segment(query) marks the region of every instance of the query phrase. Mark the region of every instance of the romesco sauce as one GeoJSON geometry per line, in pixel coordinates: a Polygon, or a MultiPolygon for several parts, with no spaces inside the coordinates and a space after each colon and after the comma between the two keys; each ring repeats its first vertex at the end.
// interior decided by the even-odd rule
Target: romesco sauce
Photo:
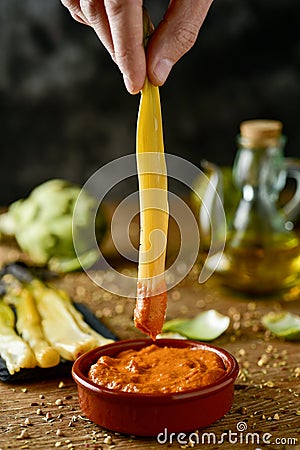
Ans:
{"type": "Polygon", "coordinates": [[[183,348],[167,347],[160,347],[153,344],[139,350],[132,349],[121,352],[116,357],[105,356],[101,356],[97,362],[91,366],[88,376],[93,382],[103,387],[119,391],[136,393],[151,394],[162,394],[175,393],[203,387],[213,383],[227,373],[223,361],[219,355],[212,351],[200,349],[196,347],[183,348]]]}
{"type": "Polygon", "coordinates": [[[155,294],[147,289],[146,289],[144,284],[137,282],[137,294],[136,305],[134,311],[134,322],[136,327],[141,331],[150,336],[152,340],[155,340],[157,335],[161,332],[164,322],[167,305],[167,295],[165,283],[159,286],[162,290],[161,293],[155,294]]]}

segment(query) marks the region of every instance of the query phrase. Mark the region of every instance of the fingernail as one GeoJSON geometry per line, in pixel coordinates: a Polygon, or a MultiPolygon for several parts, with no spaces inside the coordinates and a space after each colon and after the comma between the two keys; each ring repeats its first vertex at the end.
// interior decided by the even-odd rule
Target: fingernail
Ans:
{"type": "Polygon", "coordinates": [[[163,59],[159,61],[155,67],[154,71],[154,75],[159,83],[160,84],[164,84],[171,70],[173,65],[171,61],[167,59],[163,59]]]}
{"type": "Polygon", "coordinates": [[[130,79],[125,75],[123,75],[124,83],[126,88],[128,92],[132,94],[136,92],[135,91],[133,87],[133,85],[130,79]]]}

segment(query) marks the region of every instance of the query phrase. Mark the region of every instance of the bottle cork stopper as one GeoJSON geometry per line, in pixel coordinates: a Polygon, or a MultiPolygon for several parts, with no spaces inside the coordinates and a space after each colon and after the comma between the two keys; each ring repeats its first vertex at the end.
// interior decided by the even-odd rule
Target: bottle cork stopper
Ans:
{"type": "Polygon", "coordinates": [[[241,123],[240,126],[240,131],[241,137],[251,141],[251,142],[264,144],[269,142],[276,141],[281,135],[283,126],[281,122],[277,120],[249,120],[241,123]]]}

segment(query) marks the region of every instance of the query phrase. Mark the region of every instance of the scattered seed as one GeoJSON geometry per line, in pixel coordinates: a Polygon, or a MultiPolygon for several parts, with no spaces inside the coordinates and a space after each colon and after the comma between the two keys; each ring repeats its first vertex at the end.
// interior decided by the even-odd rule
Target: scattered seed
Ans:
{"type": "Polygon", "coordinates": [[[102,311],[102,313],[103,317],[108,318],[112,317],[113,315],[113,310],[112,312],[111,308],[107,307],[104,307],[102,311]]]}
{"type": "Polygon", "coordinates": [[[234,321],[240,321],[241,315],[239,312],[235,312],[237,313],[234,313],[232,317],[234,321]]]}
{"type": "Polygon", "coordinates": [[[65,387],[65,383],[62,381],[60,381],[58,385],[58,388],[61,389],[65,387]]]}
{"type": "Polygon", "coordinates": [[[275,413],[273,417],[274,420],[279,420],[279,418],[280,418],[278,413],[275,413]]]}
{"type": "Polygon", "coordinates": [[[256,308],[256,303],[254,302],[249,302],[247,306],[249,311],[254,311],[256,308]]]}
{"type": "Polygon", "coordinates": [[[258,366],[261,367],[264,365],[268,362],[268,356],[265,354],[263,354],[260,358],[257,363],[258,366]]]}
{"type": "Polygon", "coordinates": [[[28,389],[27,388],[23,388],[20,390],[24,393],[27,393],[28,391],[28,389]]]}
{"type": "Polygon", "coordinates": [[[106,444],[110,444],[108,445],[112,444],[112,437],[109,435],[105,437],[103,442],[106,444]]]}
{"type": "Polygon", "coordinates": [[[63,433],[61,429],[57,429],[56,434],[58,436],[63,436],[63,433]]]}
{"type": "Polygon", "coordinates": [[[85,287],[81,286],[77,286],[76,290],[76,294],[80,297],[84,297],[86,295],[86,291],[85,287]]]}
{"type": "Polygon", "coordinates": [[[17,437],[17,439],[24,439],[29,438],[29,435],[26,429],[25,429],[21,430],[20,436],[19,434],[17,437]]]}
{"type": "Polygon", "coordinates": [[[180,291],[176,290],[172,292],[171,295],[172,300],[176,300],[175,301],[180,299],[181,298],[181,294],[180,291]]]}
{"type": "Polygon", "coordinates": [[[242,368],[239,373],[239,378],[242,380],[240,381],[246,382],[248,379],[248,370],[246,368],[242,368]]]}
{"type": "Polygon", "coordinates": [[[43,411],[39,408],[36,410],[36,414],[39,415],[43,415],[43,411]]]}
{"type": "Polygon", "coordinates": [[[265,381],[264,386],[272,388],[273,386],[274,388],[274,383],[270,380],[266,382],[265,381]]]}
{"type": "Polygon", "coordinates": [[[62,443],[61,441],[57,441],[56,443],[55,441],[55,447],[61,447],[62,443]]]}
{"type": "Polygon", "coordinates": [[[24,421],[24,425],[28,426],[31,425],[32,425],[30,419],[28,418],[27,417],[24,421]]]}
{"type": "Polygon", "coordinates": [[[115,306],[115,310],[116,314],[122,314],[124,311],[124,305],[122,304],[118,304],[115,306]]]}
{"type": "Polygon", "coordinates": [[[46,414],[46,418],[45,416],[46,420],[48,420],[53,418],[53,417],[51,413],[52,412],[47,412],[46,414]]]}

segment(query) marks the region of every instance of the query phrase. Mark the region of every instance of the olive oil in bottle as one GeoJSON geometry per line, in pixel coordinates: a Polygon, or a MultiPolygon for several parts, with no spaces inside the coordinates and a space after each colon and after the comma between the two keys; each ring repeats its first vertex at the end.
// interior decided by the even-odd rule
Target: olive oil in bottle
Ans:
{"type": "Polygon", "coordinates": [[[289,165],[283,156],[285,138],[282,134],[282,125],[280,121],[262,120],[253,120],[241,123],[238,139],[238,149],[233,168],[233,176],[236,184],[241,191],[242,196],[231,225],[228,231],[224,252],[210,257],[206,262],[209,266],[216,266],[216,261],[220,260],[215,273],[220,276],[223,284],[239,291],[255,294],[269,294],[300,284],[300,240],[295,231],[291,230],[283,211],[278,208],[278,201],[279,193],[285,186],[289,165]]]}

